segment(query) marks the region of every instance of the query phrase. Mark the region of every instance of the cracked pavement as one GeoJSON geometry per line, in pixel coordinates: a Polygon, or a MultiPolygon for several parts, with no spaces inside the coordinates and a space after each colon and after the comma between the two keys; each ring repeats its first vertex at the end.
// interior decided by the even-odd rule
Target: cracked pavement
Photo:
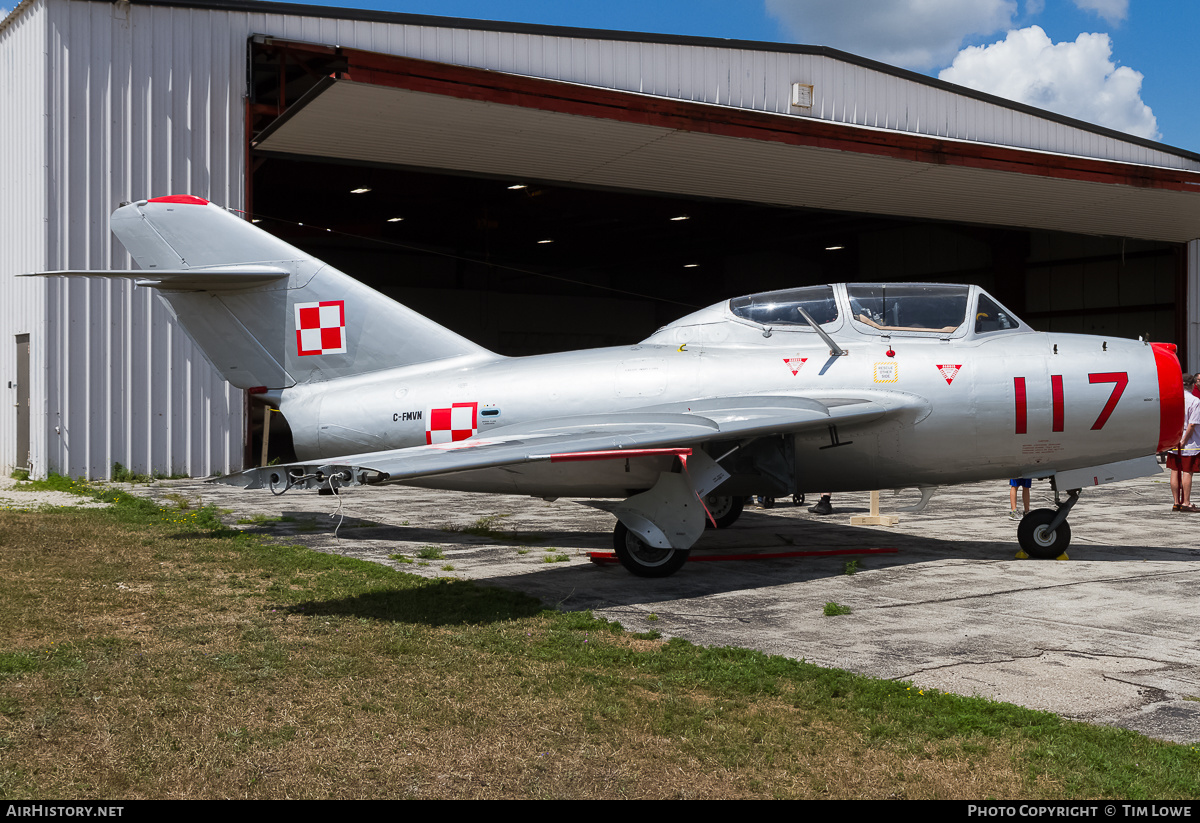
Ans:
{"type": "MultiPolygon", "coordinates": [[[[692,553],[693,560],[720,554],[752,557],[688,563],[676,576],[660,580],[636,578],[617,566],[590,563],[588,552],[611,551],[612,515],[574,502],[393,487],[347,489],[339,498],[295,490],[279,497],[196,480],[156,482],[130,491],[162,499],[178,493],[225,510],[227,523],[258,518],[239,528],[429,576],[450,576],[522,590],[561,610],[589,609],[634,631],[654,630],[702,645],[739,646],[950,692],[984,696],[1089,722],[1114,725],[1180,743],[1200,743],[1200,635],[1193,612],[1200,601],[1200,516],[1171,512],[1168,474],[1085,490],[1070,517],[1073,535],[1068,561],[1016,560],[1016,523],[1008,519],[1008,486],[1003,481],[940,489],[923,513],[903,513],[894,527],[850,527],[849,516],[868,512],[867,493],[834,495],[834,514],[822,517],[784,501],[768,511],[749,506],[736,525],[720,532],[708,531],[692,553]],[[446,559],[408,565],[388,558],[396,553],[412,558],[426,546],[440,547],[446,559]],[[893,549],[860,555],[766,557],[774,552],[893,549]],[[823,616],[827,601],[852,608],[850,615],[823,616]],[[849,560],[857,560],[857,573],[845,574],[849,560]]],[[[898,497],[884,491],[880,510],[887,514],[918,499],[912,490],[898,497]]],[[[1036,482],[1033,508],[1051,505],[1048,483],[1036,482]]]]}

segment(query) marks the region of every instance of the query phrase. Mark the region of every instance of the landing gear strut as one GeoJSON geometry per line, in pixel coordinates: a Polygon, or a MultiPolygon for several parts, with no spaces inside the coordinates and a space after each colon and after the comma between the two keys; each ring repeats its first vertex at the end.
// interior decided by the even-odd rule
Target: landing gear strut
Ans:
{"type": "Polygon", "coordinates": [[[1023,517],[1018,527],[1018,541],[1023,550],[1031,557],[1039,559],[1053,559],[1059,557],[1066,551],[1071,539],[1071,529],[1066,520],[1067,515],[1078,500],[1080,489],[1075,489],[1068,492],[1069,500],[1065,503],[1060,503],[1058,509],[1039,509],[1031,511],[1023,517]]]}

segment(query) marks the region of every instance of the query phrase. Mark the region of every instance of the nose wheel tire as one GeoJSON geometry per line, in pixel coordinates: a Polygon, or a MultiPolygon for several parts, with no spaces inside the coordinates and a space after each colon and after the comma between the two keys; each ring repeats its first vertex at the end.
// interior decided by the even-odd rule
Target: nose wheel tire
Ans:
{"type": "Polygon", "coordinates": [[[688,559],[690,550],[664,549],[649,546],[623,524],[618,522],[614,531],[614,550],[620,562],[628,571],[636,576],[650,578],[660,578],[669,576],[679,570],[688,559]]]}
{"type": "Polygon", "coordinates": [[[1053,532],[1047,529],[1058,513],[1050,509],[1039,509],[1030,512],[1023,517],[1018,527],[1018,541],[1023,550],[1034,559],[1054,559],[1065,552],[1070,542],[1071,536],[1070,525],[1064,520],[1053,532]]]}

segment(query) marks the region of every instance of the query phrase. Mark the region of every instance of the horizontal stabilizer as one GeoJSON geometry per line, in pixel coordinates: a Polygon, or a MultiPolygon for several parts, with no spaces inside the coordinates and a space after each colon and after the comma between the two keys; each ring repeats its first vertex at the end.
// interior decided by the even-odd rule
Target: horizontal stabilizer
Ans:
{"type": "Polygon", "coordinates": [[[20,276],[84,276],[94,278],[127,278],[135,280],[136,285],[175,291],[229,291],[251,288],[286,279],[291,272],[282,268],[264,265],[230,265],[173,270],[55,271],[20,276]]]}

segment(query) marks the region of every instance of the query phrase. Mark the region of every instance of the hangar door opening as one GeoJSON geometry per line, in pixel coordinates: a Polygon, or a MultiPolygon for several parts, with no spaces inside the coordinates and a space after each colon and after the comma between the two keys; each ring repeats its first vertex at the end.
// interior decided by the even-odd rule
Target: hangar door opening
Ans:
{"type": "Polygon", "coordinates": [[[263,159],[254,175],[254,214],[265,228],[482,345],[510,356],[637,342],[662,325],[696,309],[744,293],[825,282],[900,281],[968,282],[987,288],[1038,329],[1177,341],[1176,292],[1180,283],[1183,247],[1177,244],[780,207],[768,205],[572,187],[549,182],[272,157],[263,159]]]}

